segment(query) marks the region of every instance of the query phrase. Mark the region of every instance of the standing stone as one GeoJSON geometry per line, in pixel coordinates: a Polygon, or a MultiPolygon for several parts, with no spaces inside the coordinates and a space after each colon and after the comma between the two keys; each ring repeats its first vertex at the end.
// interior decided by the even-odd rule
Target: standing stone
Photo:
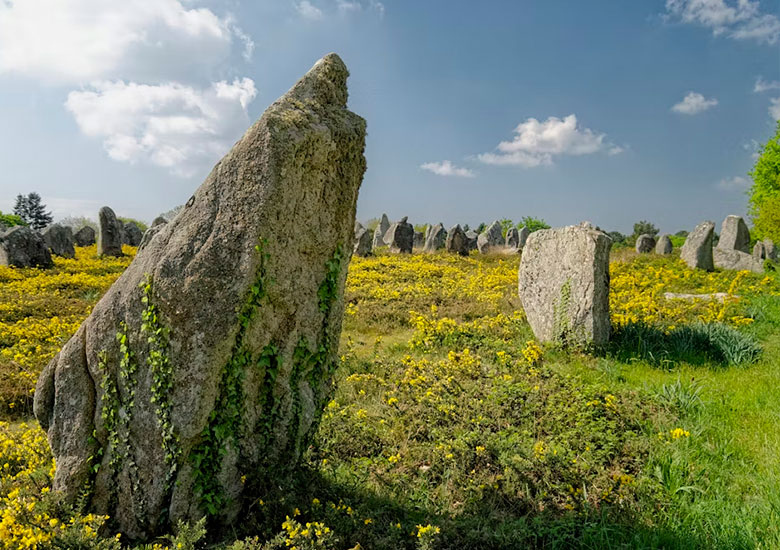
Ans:
{"type": "Polygon", "coordinates": [[[460,225],[453,226],[447,234],[445,246],[447,252],[461,255],[462,256],[468,256],[470,251],[469,242],[467,235],[462,229],[460,225]]]}
{"type": "Polygon", "coordinates": [[[41,233],[42,238],[52,254],[62,257],[71,258],[75,258],[74,239],[71,228],[55,223],[45,228],[41,233]]]}
{"type": "Polygon", "coordinates": [[[715,247],[713,250],[714,266],[723,269],[739,271],[751,271],[755,273],[764,273],[764,265],[763,260],[757,259],[752,255],[742,251],[715,247]]]}
{"type": "Polygon", "coordinates": [[[97,251],[99,256],[122,256],[123,233],[124,233],[122,225],[111,208],[105,206],[100,209],[99,214],[99,229],[97,245],[97,251]]]}
{"type": "Polygon", "coordinates": [[[383,213],[380,221],[374,232],[372,247],[375,249],[379,247],[385,246],[388,244],[385,240],[385,235],[390,228],[390,224],[387,215],[383,213]]]}
{"type": "Polygon", "coordinates": [[[147,539],[182,521],[195,521],[207,514],[216,524],[229,525],[240,517],[242,505],[257,502],[264,489],[292,474],[331,393],[343,312],[343,291],[354,233],[355,206],[365,167],[365,121],[347,109],[346,67],[334,53],[320,60],[287,94],[275,102],[215,167],[181,212],[154,237],[98,303],[82,326],[40,375],[35,396],[34,413],[47,433],[57,467],[52,489],[69,501],[86,502],[92,512],[110,515],[111,527],[133,538],[147,539]]]}
{"type": "Polygon", "coordinates": [[[729,215],[723,220],[717,248],[724,250],[737,250],[745,253],[749,253],[750,233],[747,226],[742,217],[734,215],[729,215]]]}
{"type": "Polygon", "coordinates": [[[391,225],[386,234],[384,239],[388,244],[390,253],[412,253],[414,238],[414,229],[412,225],[407,222],[408,217],[403,217],[401,220],[391,225]]]}
{"type": "Polygon", "coordinates": [[[168,221],[165,217],[161,216],[157,216],[153,221],[150,227],[154,227],[168,223],[168,221]]]}
{"type": "Polygon", "coordinates": [[[656,254],[663,255],[670,255],[673,250],[673,245],[670,237],[667,233],[658,238],[655,248],[656,254]]]}
{"type": "Polygon", "coordinates": [[[517,249],[518,251],[520,247],[519,244],[519,233],[516,227],[511,227],[507,232],[505,244],[508,248],[517,249]]]}
{"type": "Polygon", "coordinates": [[[655,239],[652,235],[648,234],[643,234],[638,237],[636,241],[635,248],[637,253],[648,253],[652,252],[656,245],[655,239]]]}
{"type": "Polygon", "coordinates": [[[524,226],[519,230],[518,235],[518,246],[521,250],[524,248],[528,238],[530,234],[530,230],[524,226]]]}
{"type": "Polygon", "coordinates": [[[486,253],[493,252],[503,244],[503,237],[502,226],[498,221],[494,221],[489,227],[478,236],[477,245],[479,252],[484,254],[486,253]]]}
{"type": "Polygon", "coordinates": [[[23,268],[30,267],[48,268],[54,266],[51,254],[43,238],[40,234],[26,226],[16,226],[9,229],[0,235],[0,265],[11,266],[23,268]]]}
{"type": "Polygon", "coordinates": [[[753,257],[757,260],[763,260],[767,259],[767,252],[766,247],[764,242],[758,241],[755,245],[753,249],[753,257]]]}
{"type": "Polygon", "coordinates": [[[763,242],[765,251],[766,259],[774,261],[778,261],[778,255],[776,247],[773,241],[767,238],[763,242]]]}
{"type": "Polygon", "coordinates": [[[519,294],[529,323],[537,339],[543,342],[552,341],[577,345],[603,345],[608,342],[610,331],[609,298],[609,256],[612,240],[600,230],[580,225],[537,231],[530,235],[522,254],[519,271],[519,294]]]}
{"type": "Polygon", "coordinates": [[[474,230],[470,230],[465,233],[468,240],[468,247],[469,251],[473,250],[477,250],[478,246],[477,244],[479,235],[474,230]]]}
{"type": "Polygon", "coordinates": [[[419,248],[423,247],[425,242],[424,233],[419,231],[414,231],[413,243],[413,247],[415,248],[419,248]]]}
{"type": "Polygon", "coordinates": [[[692,269],[701,269],[707,271],[714,271],[713,248],[713,236],[715,224],[710,221],[705,221],[698,225],[692,232],[687,235],[685,242],[681,250],[681,259],[692,269]]]}
{"type": "Polygon", "coordinates": [[[129,221],[124,224],[123,229],[123,243],[129,246],[138,247],[143,237],[143,233],[140,229],[135,222],[129,221]]]}
{"type": "Polygon", "coordinates": [[[445,247],[447,241],[448,235],[442,223],[440,223],[434,226],[429,226],[428,235],[424,247],[424,252],[428,253],[432,253],[445,247]]]}
{"type": "Polygon", "coordinates": [[[74,239],[76,246],[82,247],[94,245],[96,241],[96,235],[95,230],[89,226],[85,226],[80,229],[74,234],[74,239]]]}
{"type": "Polygon", "coordinates": [[[359,256],[363,257],[371,255],[372,251],[373,236],[371,232],[366,229],[361,227],[356,234],[353,254],[359,256]]]}
{"type": "Polygon", "coordinates": [[[139,250],[145,247],[152,239],[168,222],[165,218],[160,216],[155,219],[150,227],[144,232],[141,240],[138,246],[139,250]]]}

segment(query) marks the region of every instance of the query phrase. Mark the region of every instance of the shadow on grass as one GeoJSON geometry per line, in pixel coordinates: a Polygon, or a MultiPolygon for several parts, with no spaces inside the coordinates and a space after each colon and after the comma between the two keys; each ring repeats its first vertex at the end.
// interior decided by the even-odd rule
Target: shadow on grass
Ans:
{"type": "Polygon", "coordinates": [[[631,323],[618,327],[614,327],[606,353],[622,362],[639,359],[666,368],[672,368],[682,362],[695,365],[723,367],[745,365],[755,362],[761,356],[762,348],[752,336],[720,323],[684,325],[668,331],[642,323],[631,323]]]}
{"type": "MultiPolygon", "coordinates": [[[[514,503],[498,492],[484,494],[481,500],[467,506],[454,516],[438,513],[425,505],[423,495],[417,495],[418,503],[409,502],[402,504],[360,489],[356,479],[354,485],[332,483],[318,472],[310,470],[295,487],[286,489],[272,509],[263,509],[262,523],[244,522],[243,527],[251,535],[263,534],[263,538],[269,538],[278,532],[279,526],[296,507],[295,503],[318,502],[317,506],[309,510],[300,505],[301,513],[297,518],[302,524],[319,521],[331,528],[340,540],[339,548],[418,550],[428,549],[455,550],[566,549],[695,549],[712,547],[713,540],[681,528],[677,533],[664,527],[650,526],[632,516],[631,512],[605,507],[560,513],[529,509],[528,501],[518,499],[514,503]],[[417,532],[420,525],[432,525],[441,529],[433,538],[418,537],[417,532]]],[[[739,548],[753,548],[747,536],[718,542],[718,547],[739,548]]]]}

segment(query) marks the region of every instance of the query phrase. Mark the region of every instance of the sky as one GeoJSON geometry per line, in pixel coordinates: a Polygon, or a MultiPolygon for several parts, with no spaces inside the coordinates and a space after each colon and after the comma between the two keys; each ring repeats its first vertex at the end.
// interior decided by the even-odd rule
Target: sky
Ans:
{"type": "Polygon", "coordinates": [[[350,109],[367,119],[367,168],[358,203],[358,218],[365,221],[386,212],[392,220],[407,216],[412,223],[477,224],[504,218],[541,217],[554,226],[590,221],[606,229],[630,233],[636,220],[651,220],[665,233],[692,229],[699,221],[746,213],[750,171],[759,146],[773,135],[780,112],[780,15],[777,2],[753,0],[563,1],[363,0],[0,0],[0,211],[11,211],[16,194],[37,191],[57,218],[73,215],[96,218],[99,207],[109,204],[118,214],[147,221],[187,200],[215,164],[263,111],[326,53],[337,52],[349,67],[350,109]]]}

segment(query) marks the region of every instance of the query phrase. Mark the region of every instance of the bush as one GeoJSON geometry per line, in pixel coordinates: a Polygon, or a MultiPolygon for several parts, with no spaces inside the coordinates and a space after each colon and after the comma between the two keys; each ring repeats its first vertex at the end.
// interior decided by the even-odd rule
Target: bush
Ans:
{"type": "Polygon", "coordinates": [[[521,220],[517,225],[518,230],[525,226],[531,233],[540,230],[545,229],[549,229],[550,225],[540,218],[536,218],[528,216],[524,216],[521,220]]]}
{"type": "Polygon", "coordinates": [[[754,222],[756,235],[762,238],[770,238],[776,241],[780,241],[780,121],[778,121],[775,135],[760,149],[758,158],[752,170],[749,174],[753,180],[753,184],[749,192],[750,213],[754,222]]]}
{"type": "Polygon", "coordinates": [[[12,227],[22,225],[28,225],[20,216],[13,214],[4,214],[0,210],[0,230],[4,227],[12,227]]]}

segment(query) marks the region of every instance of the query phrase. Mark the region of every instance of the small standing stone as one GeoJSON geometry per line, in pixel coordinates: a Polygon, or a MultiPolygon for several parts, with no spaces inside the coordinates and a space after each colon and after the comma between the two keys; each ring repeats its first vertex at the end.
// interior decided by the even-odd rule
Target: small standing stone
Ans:
{"type": "Polygon", "coordinates": [[[163,225],[168,223],[168,221],[165,217],[161,216],[157,216],[153,221],[150,227],[155,227],[159,225],[163,225]]]}
{"type": "Polygon", "coordinates": [[[653,236],[649,234],[642,234],[637,238],[636,245],[636,253],[648,253],[652,252],[656,245],[656,242],[653,236]]]}
{"type": "Polygon", "coordinates": [[[62,257],[71,258],[75,258],[74,240],[71,228],[55,223],[45,228],[41,233],[44,241],[52,254],[62,257]]]}
{"type": "Polygon", "coordinates": [[[428,234],[424,247],[424,251],[428,253],[432,253],[445,247],[448,235],[442,223],[429,227],[428,234]]]}
{"type": "Polygon", "coordinates": [[[700,224],[690,233],[689,233],[681,250],[681,259],[692,269],[701,269],[707,271],[714,271],[713,248],[713,236],[715,224],[710,221],[705,221],[700,224]]]}
{"type": "Polygon", "coordinates": [[[96,241],[96,235],[95,230],[89,226],[85,226],[80,229],[74,234],[74,239],[76,246],[82,247],[94,245],[96,241]]]}
{"type": "Polygon", "coordinates": [[[520,246],[519,245],[519,233],[516,227],[511,227],[507,232],[505,244],[508,248],[517,249],[519,250],[520,246]]]}
{"type": "Polygon", "coordinates": [[[530,234],[530,230],[524,226],[519,230],[518,234],[519,244],[519,248],[522,250],[524,247],[530,234]]]}
{"type": "Polygon", "coordinates": [[[424,233],[420,231],[414,231],[413,246],[415,248],[420,248],[424,246],[425,240],[424,233]]]}
{"type": "Polygon", "coordinates": [[[380,221],[374,232],[372,245],[373,249],[387,245],[388,243],[385,242],[384,237],[390,227],[390,224],[387,215],[383,213],[380,221]]]}
{"type": "Polygon", "coordinates": [[[385,240],[389,242],[390,253],[412,253],[414,238],[414,229],[412,225],[407,222],[408,217],[403,217],[401,220],[393,224],[385,235],[385,240]]]}
{"type": "Polygon", "coordinates": [[[757,259],[753,255],[737,250],[715,247],[713,251],[714,265],[719,268],[723,269],[739,271],[751,271],[755,273],[763,273],[764,269],[763,260],[757,259]]]}
{"type": "Polygon", "coordinates": [[[14,226],[0,235],[0,265],[19,267],[34,267],[47,268],[52,267],[53,263],[49,249],[40,234],[26,226],[14,226]]]}
{"type": "Polygon", "coordinates": [[[489,227],[478,236],[477,245],[479,252],[484,254],[494,251],[503,244],[503,237],[502,226],[498,221],[494,221],[489,227]]]}
{"type": "Polygon", "coordinates": [[[605,345],[608,341],[611,328],[609,310],[609,255],[612,241],[604,232],[580,225],[537,231],[530,235],[522,254],[519,271],[519,294],[529,323],[537,339],[543,342],[552,341],[578,345],[605,345]]]}
{"type": "Polygon", "coordinates": [[[124,224],[123,229],[123,244],[127,244],[129,246],[137,247],[141,242],[143,237],[143,233],[135,222],[129,221],[124,224]]]}
{"type": "Polygon", "coordinates": [[[778,261],[778,255],[776,247],[773,241],[767,238],[763,242],[765,250],[766,258],[773,261],[778,261]]]}
{"type": "Polygon", "coordinates": [[[447,252],[461,255],[462,256],[468,256],[470,250],[469,239],[459,224],[450,229],[447,235],[445,246],[447,252]]]}
{"type": "Polygon", "coordinates": [[[470,230],[464,233],[468,240],[468,247],[469,251],[478,249],[477,243],[479,235],[474,230],[470,230]]]}
{"type": "Polygon", "coordinates": [[[123,227],[110,207],[105,206],[100,209],[99,214],[99,229],[97,248],[98,255],[115,256],[122,256],[123,227]]]}
{"type": "Polygon", "coordinates": [[[353,254],[362,257],[369,256],[372,252],[373,236],[371,232],[361,226],[356,234],[353,254]]]}
{"type": "Polygon", "coordinates": [[[670,236],[667,234],[663,234],[658,240],[656,244],[655,249],[656,254],[663,255],[670,255],[673,250],[673,245],[670,236]]]}
{"type": "Polygon", "coordinates": [[[723,250],[737,250],[745,253],[749,253],[750,233],[748,227],[741,216],[729,215],[724,220],[722,224],[721,231],[717,247],[723,250]]]}
{"type": "Polygon", "coordinates": [[[753,257],[757,260],[763,260],[767,259],[767,253],[765,243],[761,241],[757,241],[753,249],[753,257]]]}

